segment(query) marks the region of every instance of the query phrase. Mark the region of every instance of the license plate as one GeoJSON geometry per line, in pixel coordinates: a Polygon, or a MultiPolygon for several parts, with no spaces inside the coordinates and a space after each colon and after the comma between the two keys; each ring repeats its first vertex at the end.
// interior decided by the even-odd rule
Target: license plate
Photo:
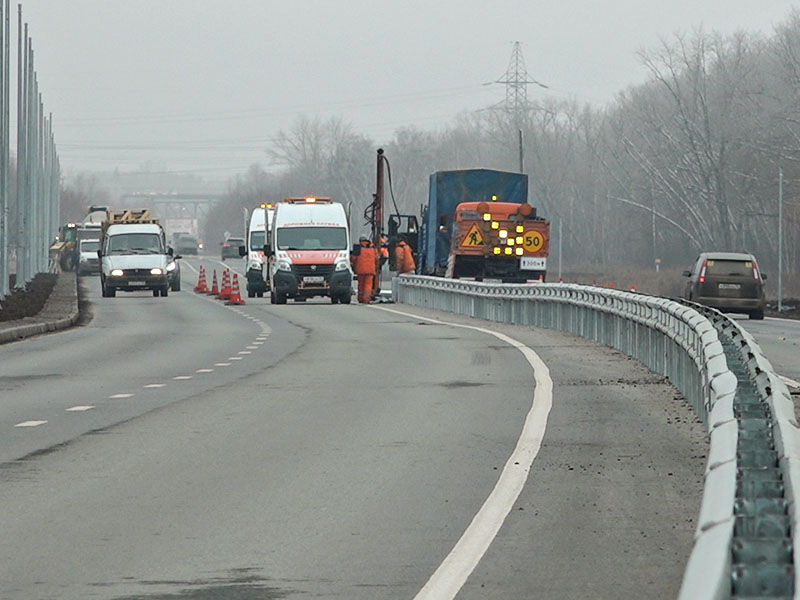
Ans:
{"type": "Polygon", "coordinates": [[[525,270],[546,270],[546,258],[542,257],[520,257],[520,269],[525,270]]]}
{"type": "Polygon", "coordinates": [[[718,283],[718,288],[722,290],[739,290],[740,288],[740,284],[732,283],[720,283],[719,285],[718,283]]]}
{"type": "Polygon", "coordinates": [[[307,276],[305,277],[304,278],[304,282],[307,283],[321,283],[325,280],[323,276],[307,276]]]}
{"type": "Polygon", "coordinates": [[[145,282],[143,281],[130,281],[129,280],[128,285],[133,286],[141,286],[145,285],[145,282]]]}

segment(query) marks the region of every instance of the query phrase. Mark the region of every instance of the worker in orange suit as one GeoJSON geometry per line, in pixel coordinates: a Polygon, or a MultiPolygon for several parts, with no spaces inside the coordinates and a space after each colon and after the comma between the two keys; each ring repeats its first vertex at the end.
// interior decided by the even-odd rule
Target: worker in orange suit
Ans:
{"type": "Polygon", "coordinates": [[[414,261],[412,248],[408,245],[406,236],[402,236],[395,246],[395,263],[398,275],[401,275],[405,273],[414,273],[416,266],[414,261]]]}
{"type": "Polygon", "coordinates": [[[359,245],[351,258],[357,278],[358,284],[358,303],[369,303],[371,299],[377,262],[377,252],[370,241],[366,236],[362,235],[359,240],[359,245]]]}

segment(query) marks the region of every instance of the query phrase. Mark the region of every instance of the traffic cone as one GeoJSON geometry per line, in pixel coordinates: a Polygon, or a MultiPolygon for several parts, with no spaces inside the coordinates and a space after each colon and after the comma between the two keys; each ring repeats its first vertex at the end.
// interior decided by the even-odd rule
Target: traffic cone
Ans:
{"type": "Polygon", "coordinates": [[[540,274],[538,279],[539,283],[543,283],[544,281],[544,276],[541,274],[540,274]]]}
{"type": "Polygon", "coordinates": [[[226,300],[230,299],[232,291],[231,286],[231,282],[230,273],[229,269],[225,269],[222,276],[222,281],[221,288],[217,297],[222,300],[226,300]]]}
{"type": "Polygon", "coordinates": [[[631,285],[630,289],[630,293],[631,292],[635,293],[636,291],[635,285],[631,285]]]}
{"type": "Polygon", "coordinates": [[[238,274],[234,273],[233,277],[233,281],[231,293],[230,297],[225,303],[228,305],[244,305],[245,303],[240,294],[238,279],[238,274]]]}
{"type": "Polygon", "coordinates": [[[218,296],[219,292],[216,271],[215,269],[213,272],[212,287],[208,292],[208,294],[218,296]]]}
{"type": "Polygon", "coordinates": [[[208,293],[208,291],[204,266],[200,265],[200,270],[198,282],[194,288],[194,292],[199,293],[208,293]]]}

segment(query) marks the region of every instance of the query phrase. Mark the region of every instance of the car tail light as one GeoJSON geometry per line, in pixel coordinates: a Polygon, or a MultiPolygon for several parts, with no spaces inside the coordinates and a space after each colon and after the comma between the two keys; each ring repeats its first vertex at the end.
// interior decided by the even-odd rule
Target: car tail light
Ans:
{"type": "Polygon", "coordinates": [[[704,260],[701,269],[700,274],[698,279],[699,283],[705,283],[705,277],[707,265],[707,260],[704,260]]]}
{"type": "Polygon", "coordinates": [[[754,278],[756,281],[760,281],[760,276],[758,267],[757,263],[755,259],[753,259],[752,264],[753,268],[753,272],[754,278]]]}

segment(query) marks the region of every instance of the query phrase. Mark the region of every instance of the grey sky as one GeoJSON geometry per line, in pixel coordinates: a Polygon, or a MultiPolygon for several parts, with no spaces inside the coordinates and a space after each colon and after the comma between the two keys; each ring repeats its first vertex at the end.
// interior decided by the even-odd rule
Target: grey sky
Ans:
{"type": "MultiPolygon", "coordinates": [[[[23,0],[23,19],[29,23],[46,110],[53,113],[55,134],[63,167],[69,175],[81,170],[135,169],[148,161],[165,170],[198,172],[225,179],[255,162],[268,163],[263,150],[279,129],[289,129],[298,115],[340,116],[380,144],[388,140],[399,126],[413,125],[426,129],[441,127],[461,111],[479,109],[504,99],[504,87],[481,85],[500,77],[507,67],[514,41],[521,41],[529,75],[551,86],[551,94],[597,104],[611,101],[617,91],[645,80],[635,52],[659,44],[659,38],[698,28],[728,33],[738,29],[769,32],[800,0],[502,0],[489,3],[482,0],[406,0],[399,2],[300,0],[23,0]]],[[[529,98],[545,93],[530,87],[529,98]]]]}

